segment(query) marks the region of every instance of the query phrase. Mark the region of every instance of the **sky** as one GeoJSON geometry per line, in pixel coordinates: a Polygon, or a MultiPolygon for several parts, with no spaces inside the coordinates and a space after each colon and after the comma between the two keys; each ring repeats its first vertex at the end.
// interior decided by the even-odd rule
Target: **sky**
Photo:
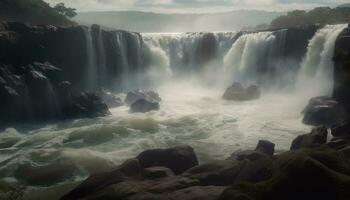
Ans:
{"type": "Polygon", "coordinates": [[[129,10],[160,12],[184,13],[213,12],[220,12],[241,9],[268,10],[271,11],[284,11],[294,9],[310,9],[319,6],[329,6],[333,7],[345,3],[349,3],[349,0],[43,0],[53,5],[63,1],[68,6],[77,8],[78,12],[95,11],[129,10]]]}

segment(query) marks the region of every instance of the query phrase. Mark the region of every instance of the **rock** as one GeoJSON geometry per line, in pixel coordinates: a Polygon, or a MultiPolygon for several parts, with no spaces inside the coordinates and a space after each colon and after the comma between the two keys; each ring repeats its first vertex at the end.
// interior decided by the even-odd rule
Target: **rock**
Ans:
{"type": "Polygon", "coordinates": [[[274,170],[271,178],[264,181],[255,183],[243,182],[234,185],[224,191],[219,199],[220,200],[293,200],[297,199],[304,200],[316,199],[321,200],[334,199],[341,200],[345,200],[349,199],[350,194],[348,189],[350,188],[350,167],[348,162],[344,160],[343,154],[326,147],[321,148],[307,149],[287,152],[279,155],[274,163],[274,170]]]}
{"type": "Polygon", "coordinates": [[[224,187],[212,186],[195,186],[193,187],[187,188],[170,193],[167,196],[170,198],[165,198],[163,199],[176,200],[182,200],[180,199],[187,200],[216,200],[218,199],[225,188],[224,187]]]}
{"type": "Polygon", "coordinates": [[[235,160],[217,161],[205,164],[200,165],[192,168],[184,173],[183,176],[188,177],[192,179],[199,180],[202,186],[214,185],[215,186],[227,186],[244,181],[255,182],[266,180],[271,177],[273,169],[273,159],[269,157],[265,157],[255,160],[243,160],[239,161],[235,160]]]}
{"type": "Polygon", "coordinates": [[[100,95],[103,100],[108,106],[109,108],[113,108],[123,106],[124,103],[123,102],[121,98],[114,95],[110,92],[106,91],[102,91],[100,95]]]}
{"type": "Polygon", "coordinates": [[[197,157],[192,147],[186,146],[180,146],[176,147],[167,149],[158,149],[148,150],[143,152],[137,156],[141,166],[144,168],[155,167],[166,167],[172,170],[176,175],[180,174],[189,169],[199,164],[198,163],[197,157]]]}
{"type": "Polygon", "coordinates": [[[223,99],[227,100],[240,101],[245,101],[252,100],[260,98],[261,94],[259,87],[254,85],[247,87],[249,88],[245,88],[239,83],[234,83],[233,85],[226,90],[223,96],[223,99]]]}
{"type": "Polygon", "coordinates": [[[252,161],[264,158],[270,157],[274,155],[274,152],[275,144],[269,141],[264,140],[260,140],[257,145],[256,149],[254,150],[246,150],[242,151],[240,150],[235,152],[231,155],[229,159],[231,160],[235,160],[239,161],[248,160],[252,161]]]}
{"type": "Polygon", "coordinates": [[[126,99],[125,98],[125,102],[127,105],[131,105],[137,101],[141,99],[145,100],[149,102],[155,103],[159,103],[162,99],[160,97],[158,93],[152,91],[136,90],[128,93],[126,99]]]}
{"type": "Polygon", "coordinates": [[[339,35],[335,43],[335,51],[333,60],[334,62],[334,89],[333,96],[335,100],[345,107],[348,113],[350,113],[350,55],[350,28],[348,27],[339,35]]]}
{"type": "Polygon", "coordinates": [[[134,113],[138,112],[139,113],[144,113],[152,111],[156,111],[160,109],[160,106],[158,102],[151,102],[147,100],[143,99],[139,99],[130,106],[130,111],[134,113]]]}
{"type": "Polygon", "coordinates": [[[275,148],[275,144],[269,141],[264,140],[260,140],[257,145],[256,150],[257,151],[264,153],[268,155],[273,156],[274,154],[275,148]]]}
{"type": "Polygon", "coordinates": [[[327,141],[328,131],[326,127],[321,127],[314,128],[311,133],[299,136],[295,139],[293,141],[291,146],[291,150],[294,150],[302,148],[307,148],[312,147],[319,144],[325,144],[327,141]]]}
{"type": "Polygon", "coordinates": [[[350,124],[347,122],[343,122],[343,123],[335,125],[331,127],[331,134],[335,137],[346,138],[350,137],[350,124]]]}
{"type": "Polygon", "coordinates": [[[304,115],[303,123],[307,124],[308,125],[319,126],[323,125],[324,126],[330,127],[343,122],[347,120],[347,114],[345,108],[336,101],[334,99],[327,97],[315,97],[310,100],[309,103],[303,111],[304,115]]]}
{"type": "Polygon", "coordinates": [[[87,196],[92,195],[112,185],[120,183],[126,180],[131,177],[131,178],[141,176],[142,170],[137,159],[130,159],[114,170],[108,172],[92,175],[84,181],[77,187],[61,198],[61,200],[72,200],[81,199],[87,196]]]}
{"type": "Polygon", "coordinates": [[[95,117],[106,116],[110,114],[108,107],[102,100],[102,99],[95,94],[93,93],[86,92],[82,92],[80,95],[73,97],[73,104],[65,108],[64,109],[64,113],[65,117],[69,118],[90,117],[95,117]]]}
{"type": "Polygon", "coordinates": [[[143,174],[144,178],[149,179],[156,179],[168,177],[174,176],[174,174],[171,170],[171,169],[163,167],[150,167],[152,168],[148,168],[144,169],[143,174]]]}

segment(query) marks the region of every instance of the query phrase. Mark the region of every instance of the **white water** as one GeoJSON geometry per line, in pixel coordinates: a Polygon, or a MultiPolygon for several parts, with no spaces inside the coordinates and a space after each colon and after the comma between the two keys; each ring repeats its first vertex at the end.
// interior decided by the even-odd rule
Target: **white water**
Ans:
{"type": "Polygon", "coordinates": [[[301,92],[307,93],[307,95],[312,96],[320,95],[331,96],[333,93],[333,84],[334,66],[332,59],[333,59],[335,44],[336,39],[343,29],[344,30],[348,25],[328,25],[318,31],[310,42],[308,47],[308,51],[302,63],[297,79],[296,89],[301,92]]]}
{"type": "MultiPolygon", "coordinates": [[[[249,149],[254,148],[259,139],[266,139],[276,143],[277,151],[288,150],[292,141],[297,135],[309,132],[310,128],[301,123],[302,116],[301,112],[309,97],[323,93],[311,93],[299,96],[291,91],[285,92],[264,89],[262,98],[258,100],[245,102],[231,102],[220,99],[227,85],[214,84],[208,85],[202,83],[202,73],[197,76],[174,76],[175,72],[179,66],[176,57],[183,59],[188,49],[183,41],[183,33],[165,36],[151,36],[147,42],[151,52],[151,67],[148,75],[160,79],[161,84],[156,88],[163,100],[160,112],[152,112],[145,114],[129,114],[129,108],[125,106],[111,110],[113,116],[93,119],[83,119],[58,123],[49,125],[11,128],[0,134],[0,176],[18,180],[25,184],[36,186],[36,182],[44,183],[52,188],[62,188],[54,192],[42,188],[34,187],[30,194],[35,194],[35,199],[45,199],[42,195],[49,195],[53,200],[60,190],[65,191],[74,186],[73,184],[90,174],[104,171],[113,167],[147,149],[154,148],[165,148],[182,144],[190,145],[194,148],[201,162],[227,158],[230,154],[239,149],[249,149]],[[54,178],[45,176],[38,177],[32,180],[26,174],[39,175],[46,172],[62,175],[54,178]]],[[[219,52],[227,52],[225,59],[225,65],[219,67],[222,74],[214,74],[217,82],[227,75],[240,81],[243,76],[250,83],[260,83],[260,74],[256,72],[263,62],[264,70],[276,67],[276,63],[273,57],[283,41],[278,33],[266,32],[242,35],[237,41],[231,34],[230,45],[224,45],[224,42],[217,42],[219,52]]],[[[339,33],[341,28],[336,26],[327,27],[318,32],[310,42],[306,58],[302,65],[302,71],[308,70],[318,63],[320,67],[316,77],[325,77],[326,72],[332,69],[332,65],[328,62],[331,57],[331,52],[334,47],[334,34],[329,34],[335,30],[339,33]],[[311,59],[312,55],[321,53],[319,57],[311,59]],[[313,47],[320,43],[323,48],[313,47]]],[[[126,67],[123,71],[123,75],[130,77],[129,66],[124,38],[117,35],[121,56],[126,67]]],[[[198,41],[191,36],[191,41],[198,41]]],[[[194,67],[189,65],[185,67],[194,67]]]]}
{"type": "Polygon", "coordinates": [[[97,86],[98,82],[96,74],[98,74],[97,64],[96,51],[92,36],[90,27],[88,30],[85,30],[86,43],[87,49],[87,54],[88,58],[87,63],[87,68],[85,78],[86,84],[89,89],[95,89],[97,86]]]}

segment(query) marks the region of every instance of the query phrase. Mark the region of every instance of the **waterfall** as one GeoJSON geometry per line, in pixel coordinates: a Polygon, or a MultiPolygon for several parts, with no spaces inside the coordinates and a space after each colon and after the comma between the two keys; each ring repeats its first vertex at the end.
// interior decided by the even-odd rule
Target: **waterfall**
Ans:
{"type": "Polygon", "coordinates": [[[331,96],[333,91],[333,82],[334,64],[332,60],[334,54],[335,42],[338,36],[348,25],[328,25],[323,28],[317,31],[313,38],[310,41],[308,46],[307,53],[301,64],[301,67],[297,78],[296,85],[296,89],[301,92],[302,92],[311,97],[314,96],[324,95],[331,96]]]}
{"type": "Polygon", "coordinates": [[[125,89],[129,88],[129,77],[129,70],[127,54],[126,45],[126,39],[125,41],[123,32],[116,32],[115,35],[116,41],[115,39],[117,51],[117,57],[119,61],[117,67],[120,66],[121,70],[120,76],[118,78],[120,81],[121,87],[119,88],[123,88],[125,89]]]}
{"type": "Polygon", "coordinates": [[[84,29],[85,31],[86,42],[87,52],[87,64],[86,75],[85,79],[87,88],[91,90],[95,90],[98,85],[98,78],[97,73],[98,75],[97,61],[96,54],[96,50],[93,39],[91,29],[89,28],[88,30],[84,29]]]}
{"type": "Polygon", "coordinates": [[[282,55],[286,34],[286,30],[282,30],[275,32],[264,32],[244,34],[234,43],[224,59],[224,72],[226,84],[232,83],[234,81],[242,82],[252,84],[260,84],[266,81],[271,82],[271,77],[277,77],[276,70],[281,66],[281,62],[283,62],[282,55]]]}
{"type": "Polygon", "coordinates": [[[97,42],[96,40],[97,46],[97,53],[98,57],[97,61],[98,65],[99,73],[98,72],[99,77],[98,79],[100,83],[105,83],[107,75],[106,64],[106,55],[104,43],[103,37],[103,33],[102,33],[101,29],[99,29],[97,37],[97,42]]]}
{"type": "Polygon", "coordinates": [[[147,34],[143,34],[144,41],[151,49],[157,48],[162,50],[168,58],[171,71],[176,74],[180,74],[197,73],[207,65],[214,63],[221,63],[215,65],[220,65],[223,61],[223,56],[234,42],[237,38],[237,32],[219,32],[217,33],[175,33],[147,34]]]}

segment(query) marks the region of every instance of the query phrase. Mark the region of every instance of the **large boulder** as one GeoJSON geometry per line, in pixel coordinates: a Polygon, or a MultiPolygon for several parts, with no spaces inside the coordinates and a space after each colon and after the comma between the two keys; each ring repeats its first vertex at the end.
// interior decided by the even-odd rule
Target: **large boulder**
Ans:
{"type": "Polygon", "coordinates": [[[223,96],[223,99],[227,100],[240,101],[245,101],[252,100],[260,98],[261,94],[260,88],[258,86],[254,85],[252,85],[246,88],[243,87],[242,84],[238,83],[234,83],[233,85],[228,88],[225,92],[223,96]]]}
{"type": "Polygon", "coordinates": [[[302,148],[307,148],[312,147],[316,145],[325,144],[327,141],[328,131],[326,127],[321,127],[323,126],[315,128],[309,134],[301,135],[294,139],[291,146],[291,150],[294,150],[302,148]]]}
{"type": "Polygon", "coordinates": [[[126,97],[125,102],[127,105],[131,105],[137,101],[141,99],[145,100],[149,102],[155,103],[157,102],[159,103],[162,99],[160,98],[159,94],[153,91],[137,90],[136,90],[128,93],[126,97]]]}
{"type": "Polygon", "coordinates": [[[243,151],[239,150],[233,153],[228,159],[231,160],[235,160],[239,161],[248,160],[252,161],[257,160],[264,158],[271,157],[274,155],[275,148],[275,144],[269,141],[264,140],[260,140],[257,145],[255,150],[245,150],[243,151]]]}
{"type": "Polygon", "coordinates": [[[322,148],[306,149],[287,152],[279,155],[273,163],[275,169],[271,177],[264,181],[255,183],[247,182],[242,182],[234,185],[224,191],[218,200],[282,200],[308,200],[312,199],[323,200],[333,199],[338,200],[345,200],[349,199],[350,195],[349,191],[350,187],[350,165],[344,158],[344,154],[327,147],[320,147],[322,148]]]}
{"type": "Polygon", "coordinates": [[[99,96],[93,93],[87,92],[81,92],[80,94],[74,97],[73,96],[73,100],[72,104],[68,105],[67,107],[63,108],[64,117],[67,118],[71,118],[92,117],[97,117],[106,116],[110,114],[108,107],[102,100],[99,96]]]}
{"type": "Polygon", "coordinates": [[[347,120],[347,114],[345,109],[340,103],[329,97],[327,97],[321,96],[323,97],[318,97],[312,98],[309,102],[309,103],[303,111],[304,117],[302,122],[308,125],[319,126],[323,125],[324,126],[330,127],[337,124],[341,123],[347,120]]]}
{"type": "Polygon", "coordinates": [[[159,166],[166,167],[172,170],[176,174],[180,174],[189,169],[197,165],[198,165],[198,159],[192,147],[186,146],[181,146],[168,149],[158,149],[148,150],[143,152],[137,156],[138,161],[139,159],[140,165],[144,168],[155,167],[159,166]]]}
{"type": "Polygon", "coordinates": [[[152,111],[155,111],[160,109],[160,104],[157,102],[151,102],[147,100],[143,99],[139,99],[130,106],[130,111],[134,113],[144,113],[152,111]]]}

